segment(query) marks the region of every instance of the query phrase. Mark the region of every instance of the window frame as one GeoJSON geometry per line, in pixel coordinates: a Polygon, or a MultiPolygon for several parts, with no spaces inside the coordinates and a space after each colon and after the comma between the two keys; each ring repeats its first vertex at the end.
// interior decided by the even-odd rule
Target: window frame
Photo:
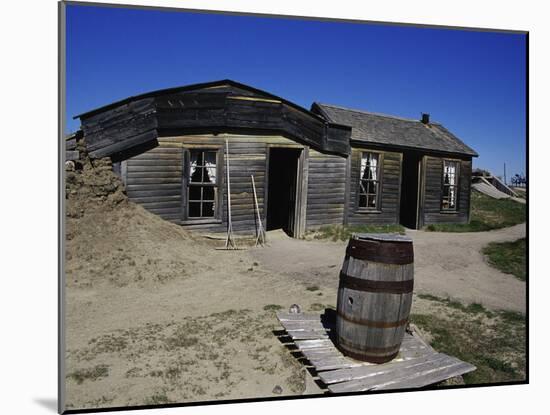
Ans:
{"type": "Polygon", "coordinates": [[[442,159],[441,187],[440,208],[440,212],[445,213],[457,213],[459,209],[460,183],[461,161],[457,159],[442,159]],[[456,165],[455,178],[456,176],[455,184],[445,184],[445,168],[447,163],[456,165]],[[446,187],[451,188],[451,187],[455,188],[455,204],[453,208],[448,207],[444,207],[444,201],[445,189],[446,187]]]}
{"type": "Polygon", "coordinates": [[[358,160],[358,174],[356,180],[356,203],[355,201],[356,212],[365,213],[381,213],[381,198],[383,182],[383,172],[384,152],[372,150],[360,150],[358,160]],[[378,155],[377,174],[378,180],[370,180],[377,182],[377,190],[374,207],[360,206],[361,194],[362,194],[361,189],[362,180],[361,175],[361,163],[364,155],[369,153],[378,155]]]}
{"type": "MultiPolygon", "coordinates": [[[[183,153],[184,161],[183,166],[182,201],[182,224],[217,223],[221,223],[221,205],[223,198],[223,176],[224,172],[223,163],[223,147],[219,145],[198,145],[196,146],[187,146],[183,148],[183,153]],[[216,153],[216,179],[215,183],[191,182],[191,151],[199,151],[216,153]],[[190,187],[214,187],[214,216],[189,216],[190,200],[190,187]]],[[[200,202],[202,211],[202,205],[205,201],[202,197],[202,192],[200,202]]]]}

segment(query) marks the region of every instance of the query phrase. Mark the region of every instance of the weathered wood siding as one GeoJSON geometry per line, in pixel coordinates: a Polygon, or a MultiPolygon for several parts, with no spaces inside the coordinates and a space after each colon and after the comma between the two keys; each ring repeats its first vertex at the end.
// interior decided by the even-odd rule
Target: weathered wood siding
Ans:
{"type": "Polygon", "coordinates": [[[380,178],[381,182],[380,209],[375,212],[358,211],[358,206],[361,154],[362,152],[375,151],[365,148],[356,148],[354,147],[349,161],[350,165],[349,188],[349,197],[347,211],[347,223],[351,225],[370,224],[395,224],[399,222],[400,191],[401,173],[402,153],[397,152],[377,151],[381,154],[382,160],[380,178]]]}
{"type": "Polygon", "coordinates": [[[344,155],[349,153],[351,128],[325,121],[322,117],[283,99],[270,94],[232,81],[223,81],[158,91],[134,97],[79,115],[90,156],[96,158],[108,156],[119,161],[158,145],[158,137],[169,135],[207,134],[212,133],[281,135],[326,152],[344,155]]]}
{"type": "Polygon", "coordinates": [[[130,200],[141,205],[150,211],[157,214],[165,219],[178,223],[181,218],[182,208],[182,192],[183,154],[182,147],[162,145],[122,162],[126,164],[124,179],[126,184],[127,194],[130,200]]]}
{"type": "Polygon", "coordinates": [[[126,103],[110,109],[81,118],[82,129],[90,156],[96,158],[108,156],[113,157],[124,151],[150,142],[154,142],[157,137],[157,130],[158,124],[155,113],[155,104],[153,98],[145,98],[126,103]]]}
{"type": "Polygon", "coordinates": [[[227,227],[227,195],[225,190],[226,168],[225,138],[229,141],[232,219],[234,232],[253,233],[256,225],[252,185],[250,175],[254,175],[260,213],[265,228],[265,210],[264,206],[267,175],[267,155],[269,146],[278,146],[296,148],[305,148],[293,141],[280,136],[263,136],[229,135],[202,135],[167,137],[160,137],[158,147],[130,159],[126,163],[127,190],[130,200],[143,205],[147,209],[175,223],[183,224],[191,229],[196,229],[207,232],[225,232],[227,227]],[[221,203],[219,217],[214,219],[183,221],[186,204],[187,191],[184,182],[184,151],[191,148],[223,149],[223,156],[217,165],[218,187],[221,203]]]}
{"type": "Polygon", "coordinates": [[[425,156],[423,161],[424,171],[424,184],[423,188],[424,192],[423,198],[421,220],[421,226],[436,223],[466,223],[469,221],[471,176],[472,164],[471,160],[460,160],[458,207],[456,212],[441,212],[441,203],[443,176],[443,162],[444,158],[429,156],[425,156]]]}
{"type": "Polygon", "coordinates": [[[328,224],[342,224],[343,220],[345,205],[346,171],[347,158],[333,155],[324,154],[310,149],[309,155],[308,188],[306,222],[306,228],[310,228],[328,224]]]}

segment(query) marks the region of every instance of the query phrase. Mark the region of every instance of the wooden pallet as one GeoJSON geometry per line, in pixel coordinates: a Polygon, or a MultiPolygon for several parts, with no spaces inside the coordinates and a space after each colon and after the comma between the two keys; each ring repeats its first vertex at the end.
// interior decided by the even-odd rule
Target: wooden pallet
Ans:
{"type": "Polygon", "coordinates": [[[328,392],[337,393],[377,390],[389,390],[419,388],[438,383],[450,378],[474,371],[476,367],[444,353],[438,353],[414,332],[405,334],[400,351],[397,357],[391,361],[383,364],[376,364],[358,361],[345,356],[337,349],[331,339],[330,334],[334,327],[334,318],[327,315],[299,313],[297,314],[277,313],[278,320],[293,343],[314,368],[320,381],[327,386],[328,392]]]}

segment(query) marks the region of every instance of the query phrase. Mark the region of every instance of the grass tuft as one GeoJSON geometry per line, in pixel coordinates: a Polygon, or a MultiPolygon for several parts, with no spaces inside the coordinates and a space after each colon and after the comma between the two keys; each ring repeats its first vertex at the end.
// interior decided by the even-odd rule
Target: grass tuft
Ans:
{"type": "Polygon", "coordinates": [[[66,377],[74,380],[78,384],[82,384],[86,380],[94,381],[101,378],[109,376],[109,371],[108,366],[104,365],[97,365],[91,368],[79,369],[67,375],[66,377]]]}
{"type": "Polygon", "coordinates": [[[527,277],[526,272],[526,239],[522,238],[513,242],[495,243],[488,244],[482,251],[483,254],[487,256],[489,264],[503,272],[514,275],[521,281],[525,281],[527,277]]]}
{"type": "Polygon", "coordinates": [[[263,308],[264,311],[277,311],[283,309],[284,307],[280,305],[276,304],[267,304],[269,305],[265,305],[263,308]]]}
{"type": "Polygon", "coordinates": [[[405,234],[405,228],[400,225],[354,225],[350,226],[346,225],[327,225],[319,228],[315,235],[315,239],[329,239],[335,241],[346,241],[355,233],[394,233],[405,234]]]}

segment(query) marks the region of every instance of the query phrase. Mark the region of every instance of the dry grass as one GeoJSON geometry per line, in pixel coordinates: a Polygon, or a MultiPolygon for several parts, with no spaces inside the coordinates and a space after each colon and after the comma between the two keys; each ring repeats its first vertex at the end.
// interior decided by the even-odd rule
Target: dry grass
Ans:
{"type": "Polygon", "coordinates": [[[472,191],[471,196],[471,214],[470,223],[466,224],[430,224],[424,228],[428,231],[451,232],[480,232],[512,226],[526,221],[526,205],[514,201],[509,199],[495,199],[476,191],[472,191]]]}
{"type": "Polygon", "coordinates": [[[434,311],[427,314],[411,314],[411,321],[430,334],[432,338],[431,344],[436,350],[459,358],[476,366],[478,370],[464,375],[464,379],[467,384],[476,384],[519,381],[525,380],[526,372],[526,322],[524,314],[507,311],[488,311],[482,305],[474,303],[466,306],[456,301],[420,294],[419,297],[432,303],[434,311]]]}
{"type": "Polygon", "coordinates": [[[483,254],[486,255],[489,263],[496,268],[505,273],[511,274],[515,276],[520,280],[525,281],[527,277],[526,260],[527,253],[526,248],[526,239],[522,238],[513,242],[495,243],[491,243],[482,250],[483,254]]]}

